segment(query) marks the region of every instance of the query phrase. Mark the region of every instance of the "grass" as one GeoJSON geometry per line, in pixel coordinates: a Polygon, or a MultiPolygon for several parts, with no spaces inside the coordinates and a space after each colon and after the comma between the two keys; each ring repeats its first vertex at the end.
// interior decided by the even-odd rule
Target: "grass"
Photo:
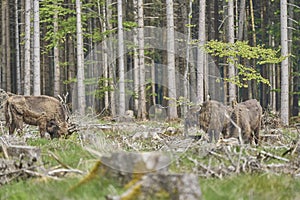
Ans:
{"type": "Polygon", "coordinates": [[[300,197],[300,193],[299,189],[300,185],[300,179],[293,178],[295,177],[270,174],[260,174],[250,175],[245,174],[226,178],[222,180],[218,179],[200,179],[201,189],[205,200],[224,199],[232,199],[230,200],[239,199],[260,200],[270,199],[274,200],[299,199],[300,197]]]}
{"type": "MultiPolygon", "coordinates": [[[[18,180],[17,179],[11,180],[8,184],[0,186],[0,200],[39,199],[48,200],[63,199],[83,199],[81,200],[106,199],[106,195],[118,195],[125,191],[124,186],[117,181],[98,174],[91,180],[77,187],[74,187],[82,180],[85,175],[72,174],[68,174],[58,180],[54,180],[49,178],[34,178],[18,180]]],[[[240,173],[240,174],[224,177],[221,179],[200,177],[199,181],[202,193],[205,200],[225,199],[256,199],[261,200],[268,199],[300,199],[300,179],[289,175],[266,173],[268,174],[254,173],[250,174],[240,173]]],[[[59,139],[49,140],[38,138],[27,139],[27,144],[30,145],[40,147],[42,151],[42,159],[46,169],[51,169],[61,164],[50,155],[53,154],[62,162],[72,168],[79,169],[87,174],[93,167],[99,158],[92,155],[82,147],[82,142],[76,133],[67,139],[59,139]]],[[[202,155],[201,148],[195,148],[188,151],[177,160],[173,161],[170,167],[171,171],[180,173],[187,172],[193,172],[194,163],[187,157],[206,163],[208,159],[209,155],[202,155]]],[[[122,134],[131,135],[124,131],[117,134],[112,132],[104,133],[110,135],[111,140],[120,140],[122,134]]],[[[282,148],[272,154],[282,155],[282,148]]],[[[291,139],[296,138],[292,134],[291,139]]],[[[145,144],[150,145],[148,140],[145,144]]]]}

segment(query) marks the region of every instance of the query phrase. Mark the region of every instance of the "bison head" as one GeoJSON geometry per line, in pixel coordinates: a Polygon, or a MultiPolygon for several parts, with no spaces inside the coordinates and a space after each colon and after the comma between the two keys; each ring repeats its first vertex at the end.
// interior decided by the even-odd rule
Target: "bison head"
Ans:
{"type": "Polygon", "coordinates": [[[58,123],[58,122],[53,119],[52,119],[47,122],[46,131],[47,129],[47,131],[50,135],[51,139],[56,138],[58,138],[62,136],[67,135],[68,129],[68,124],[65,122],[58,123]]]}

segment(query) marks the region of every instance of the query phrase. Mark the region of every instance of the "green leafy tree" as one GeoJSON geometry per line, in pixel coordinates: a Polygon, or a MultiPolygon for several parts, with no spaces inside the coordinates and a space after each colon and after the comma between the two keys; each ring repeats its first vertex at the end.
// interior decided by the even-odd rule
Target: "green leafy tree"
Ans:
{"type": "Polygon", "coordinates": [[[231,83],[235,84],[239,87],[248,87],[248,80],[255,80],[259,83],[263,83],[269,85],[270,85],[269,81],[265,78],[255,69],[251,67],[238,63],[238,58],[241,58],[250,60],[255,59],[258,65],[273,64],[279,63],[285,58],[280,55],[280,49],[276,50],[270,49],[271,48],[266,48],[262,45],[258,45],[254,47],[250,46],[248,42],[242,41],[237,41],[234,43],[227,43],[213,40],[208,42],[205,46],[206,52],[210,54],[221,58],[225,58],[226,64],[233,63],[238,70],[237,75],[233,77],[225,79],[227,81],[231,83]]]}

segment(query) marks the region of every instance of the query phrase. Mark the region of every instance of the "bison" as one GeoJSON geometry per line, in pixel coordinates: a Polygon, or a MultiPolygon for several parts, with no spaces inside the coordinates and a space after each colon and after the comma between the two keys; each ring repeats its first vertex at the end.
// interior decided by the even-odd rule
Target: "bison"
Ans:
{"type": "Polygon", "coordinates": [[[261,126],[262,112],[262,108],[259,102],[255,99],[251,99],[246,101],[233,105],[233,110],[230,116],[231,120],[231,121],[228,127],[228,135],[225,137],[234,137],[238,138],[239,136],[239,130],[241,134],[242,139],[246,143],[251,143],[254,137],[254,141],[256,145],[258,144],[259,140],[259,133],[261,126]]]}
{"type": "Polygon", "coordinates": [[[216,141],[219,139],[220,133],[225,134],[229,120],[230,111],[231,109],[220,102],[213,100],[208,100],[210,101],[206,101],[199,107],[194,107],[187,112],[187,116],[185,119],[185,132],[187,132],[187,128],[193,125],[195,125],[199,126],[202,130],[208,133],[210,143],[214,140],[216,141]]]}
{"type": "Polygon", "coordinates": [[[9,129],[9,134],[13,134],[16,129],[22,129],[24,123],[31,125],[34,125],[39,127],[41,137],[44,137],[46,132],[48,132],[51,138],[59,137],[66,134],[68,130],[67,115],[66,109],[60,101],[56,98],[44,95],[37,96],[10,95],[6,100],[4,108],[6,123],[9,129]]]}

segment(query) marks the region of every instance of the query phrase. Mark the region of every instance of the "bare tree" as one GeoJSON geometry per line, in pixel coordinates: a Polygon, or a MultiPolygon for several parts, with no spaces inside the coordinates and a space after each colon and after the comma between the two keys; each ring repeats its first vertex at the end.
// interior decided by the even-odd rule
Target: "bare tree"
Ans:
{"type": "Polygon", "coordinates": [[[281,119],[284,125],[289,125],[289,60],[287,56],[288,56],[288,41],[287,16],[287,0],[281,0],[280,3],[280,14],[281,34],[281,47],[282,45],[281,54],[282,56],[286,56],[286,58],[282,61],[281,66],[281,119]]]}
{"type": "Polygon", "coordinates": [[[24,94],[26,95],[30,95],[31,80],[30,75],[31,75],[30,70],[30,36],[31,36],[30,32],[31,22],[30,24],[31,8],[31,0],[26,0],[25,3],[25,39],[24,37],[25,43],[25,50],[24,54],[25,58],[24,65],[24,94]]]}
{"type": "Polygon", "coordinates": [[[39,4],[39,0],[34,0],[33,4],[34,20],[33,26],[34,30],[33,39],[34,44],[33,51],[33,68],[34,66],[33,74],[34,72],[33,81],[33,95],[40,95],[41,93],[40,74],[40,27],[39,4]]]}
{"type": "Polygon", "coordinates": [[[118,6],[118,49],[119,56],[118,54],[119,62],[119,113],[120,115],[124,115],[125,113],[125,79],[124,74],[125,76],[124,63],[124,47],[123,28],[123,23],[122,4],[122,0],[117,0],[118,6]]]}
{"type": "MultiPolygon", "coordinates": [[[[54,59],[53,57],[54,65],[54,96],[56,96],[60,94],[60,72],[59,55],[58,41],[59,40],[55,39],[55,44],[53,49],[54,59]]],[[[54,37],[57,38],[58,28],[58,11],[59,10],[55,9],[54,14],[54,18],[53,27],[54,37]]]]}
{"type": "Polygon", "coordinates": [[[198,35],[199,45],[197,57],[197,89],[198,103],[202,103],[204,100],[204,89],[203,82],[204,76],[203,76],[205,64],[205,59],[204,50],[202,49],[205,43],[206,39],[206,31],[205,24],[206,24],[205,20],[206,4],[206,0],[199,0],[199,30],[198,35]]]}
{"type": "MultiPolygon", "coordinates": [[[[134,106],[135,112],[138,112],[139,108],[139,99],[137,98],[139,94],[139,87],[140,83],[139,78],[139,71],[138,67],[139,65],[138,48],[138,37],[137,28],[134,28],[133,38],[134,46],[133,53],[134,53],[133,57],[134,67],[134,72],[133,76],[134,76],[134,97],[134,106]]],[[[136,22],[138,22],[138,4],[137,0],[133,0],[134,10],[133,12],[134,16],[136,22]]]]}
{"type": "Polygon", "coordinates": [[[237,39],[241,41],[243,38],[244,23],[246,18],[246,3],[245,1],[247,0],[241,0],[240,3],[239,15],[238,18],[239,16],[238,23],[238,35],[237,39]]]}
{"type": "MultiPolygon", "coordinates": [[[[107,26],[108,30],[112,30],[112,24],[110,21],[112,18],[112,9],[110,8],[112,5],[112,4],[111,0],[106,0],[106,4],[107,10],[106,8],[107,14],[107,26]]],[[[114,89],[110,91],[110,104],[111,114],[113,118],[116,114],[116,102],[115,93],[114,89]]],[[[113,62],[108,66],[109,68],[108,76],[109,78],[109,87],[114,88],[115,70],[114,71],[115,67],[114,68],[115,63],[113,62]]],[[[110,40],[107,45],[108,47],[108,49],[112,50],[110,53],[114,53],[113,51],[111,47],[112,45],[110,40]]]]}
{"type": "Polygon", "coordinates": [[[169,118],[170,120],[178,118],[176,104],[176,91],[175,62],[175,43],[174,22],[174,18],[173,1],[171,0],[166,0],[167,23],[167,51],[168,49],[167,55],[168,75],[168,94],[169,102],[168,100],[169,112],[169,118]]]}
{"type": "MultiPolygon", "coordinates": [[[[107,89],[108,87],[108,52],[107,37],[105,34],[103,40],[104,40],[103,45],[103,55],[102,53],[103,59],[103,67],[102,65],[103,70],[104,86],[106,89],[104,93],[104,108],[107,110],[109,107],[109,94],[107,89]]],[[[107,17],[106,4],[103,5],[101,9],[101,4],[100,0],[97,1],[99,19],[101,23],[103,28],[103,32],[106,32],[107,30],[107,25],[106,21],[107,17]],[[99,16],[101,16],[101,12],[102,10],[103,18],[103,19],[99,16]]]]}
{"type": "MultiPolygon", "coordinates": [[[[235,34],[234,33],[234,1],[232,0],[228,0],[228,42],[232,44],[234,43],[235,34]]],[[[229,101],[231,102],[236,99],[236,85],[231,82],[229,82],[229,101]]],[[[231,60],[229,63],[229,67],[228,74],[229,78],[233,78],[235,75],[235,68],[233,59],[231,59],[231,60]]]]}
{"type": "Polygon", "coordinates": [[[143,120],[147,119],[146,118],[146,104],[145,85],[145,72],[144,53],[144,29],[143,4],[143,0],[138,0],[138,39],[137,37],[138,43],[138,56],[139,80],[139,100],[138,117],[143,120]]]}
{"type": "Polygon", "coordinates": [[[85,101],[85,94],[84,75],[84,62],[83,43],[82,29],[81,16],[81,2],[80,0],[76,0],[76,21],[77,41],[77,83],[78,103],[78,110],[79,114],[84,115],[85,113],[86,102],[85,101]]]}
{"type": "Polygon", "coordinates": [[[20,57],[20,46],[19,29],[19,13],[18,4],[18,0],[15,0],[15,31],[16,53],[16,78],[17,90],[17,94],[21,94],[21,74],[20,57]]]}
{"type": "Polygon", "coordinates": [[[10,37],[10,31],[9,18],[10,20],[9,13],[9,8],[8,1],[4,0],[6,1],[2,1],[2,51],[1,49],[2,55],[2,67],[1,72],[2,70],[1,79],[2,87],[6,89],[7,91],[11,91],[11,69],[10,65],[11,63],[11,59],[10,54],[11,56],[10,37]]]}

